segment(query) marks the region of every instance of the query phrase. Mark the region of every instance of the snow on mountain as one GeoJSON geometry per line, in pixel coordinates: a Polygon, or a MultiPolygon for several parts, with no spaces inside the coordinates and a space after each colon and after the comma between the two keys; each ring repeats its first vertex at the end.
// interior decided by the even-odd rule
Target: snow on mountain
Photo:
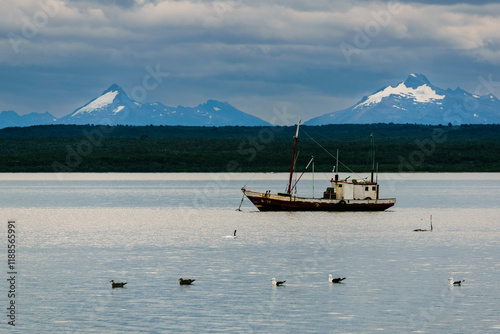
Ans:
{"type": "Polygon", "coordinates": [[[65,124],[105,124],[110,125],[123,124],[118,121],[126,118],[131,110],[138,108],[134,103],[118,85],[113,84],[98,97],[67,115],[58,119],[58,123],[65,124]]]}
{"type": "MultiPolygon", "coordinates": [[[[406,80],[393,86],[385,87],[364,98],[352,107],[323,115],[305,122],[306,125],[380,123],[451,124],[483,124],[500,123],[500,100],[491,94],[483,95],[472,94],[460,88],[444,90],[434,85],[422,74],[410,74],[406,80]]],[[[0,128],[12,126],[26,126],[46,124],[88,124],[129,125],[173,125],[196,126],[269,126],[272,125],[254,116],[244,113],[226,102],[210,100],[195,107],[170,107],[158,102],[154,103],[140,103],[131,99],[118,85],[113,84],[99,96],[71,113],[58,119],[48,113],[33,113],[21,116],[13,111],[4,111],[0,113],[0,128]]]]}
{"type": "Polygon", "coordinates": [[[36,113],[20,116],[15,111],[5,111],[0,113],[0,128],[15,126],[27,126],[43,124],[74,124],[83,125],[87,124],[126,125],[172,125],[195,126],[270,126],[271,124],[249,114],[242,112],[228,103],[210,100],[195,107],[186,107],[182,106],[170,107],[158,102],[154,103],[140,103],[131,99],[120,86],[113,84],[98,97],[92,100],[83,106],[78,108],[71,113],[58,119],[48,113],[42,114],[36,113]]]}
{"type": "Polygon", "coordinates": [[[416,102],[425,103],[433,101],[438,100],[444,99],[445,95],[439,95],[430,87],[425,84],[416,88],[408,87],[404,83],[400,83],[398,86],[394,87],[391,86],[387,87],[383,90],[373,94],[367,98],[364,102],[357,104],[354,108],[356,109],[360,107],[367,106],[374,104],[380,103],[382,99],[388,97],[392,95],[398,95],[413,99],[416,102]]]}
{"type": "Polygon", "coordinates": [[[228,103],[210,100],[193,108],[180,106],[170,107],[158,102],[154,103],[140,103],[131,99],[118,85],[114,84],[105,91],[97,98],[77,109],[72,113],[60,119],[59,122],[65,124],[83,124],[134,125],[174,125],[197,126],[232,126],[236,125],[249,126],[269,126],[270,124],[254,116],[245,113],[235,108],[228,103]]]}
{"type": "MultiPolygon", "coordinates": [[[[114,100],[116,96],[120,92],[116,91],[110,91],[96,99],[91,102],[85,106],[77,110],[72,116],[73,117],[79,114],[91,113],[96,110],[102,109],[110,105],[114,100]]],[[[119,107],[123,108],[123,105],[119,107]]]]}
{"type": "Polygon", "coordinates": [[[422,74],[410,74],[406,80],[394,86],[389,86],[381,89],[369,96],[365,96],[361,101],[349,108],[320,116],[305,122],[306,125],[342,124],[349,123],[353,124],[372,123],[396,123],[435,124],[479,124],[500,123],[500,101],[494,96],[490,94],[482,96],[472,94],[465,91],[460,88],[444,90],[430,83],[428,79],[422,74]]]}

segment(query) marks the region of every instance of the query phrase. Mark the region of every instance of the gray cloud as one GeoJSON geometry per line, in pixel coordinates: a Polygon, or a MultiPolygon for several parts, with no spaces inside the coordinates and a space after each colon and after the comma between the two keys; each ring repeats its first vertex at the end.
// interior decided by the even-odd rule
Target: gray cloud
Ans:
{"type": "Polygon", "coordinates": [[[271,109],[286,106],[291,112],[302,113],[305,119],[347,107],[374,90],[405,79],[410,72],[424,73],[434,82],[446,88],[457,85],[473,91],[479,75],[499,77],[499,38],[497,31],[500,8],[494,1],[406,1],[402,2],[344,1],[249,1],[241,0],[219,1],[101,1],[21,0],[16,2],[0,3],[0,10],[6,18],[0,22],[0,110],[14,109],[20,113],[50,111],[58,117],[68,113],[116,82],[127,91],[140,84],[147,73],[146,66],[158,66],[170,75],[158,88],[148,93],[147,101],[160,101],[168,105],[195,105],[212,98],[230,102],[239,108],[270,121],[271,109]]]}

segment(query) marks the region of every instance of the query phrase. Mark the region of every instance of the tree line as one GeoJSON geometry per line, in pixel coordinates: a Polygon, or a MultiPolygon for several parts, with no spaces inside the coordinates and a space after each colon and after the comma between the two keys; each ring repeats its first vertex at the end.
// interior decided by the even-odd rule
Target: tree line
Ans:
{"type": "MultiPolygon", "coordinates": [[[[21,128],[7,128],[0,130],[0,172],[287,172],[289,168],[296,126],[253,127],[117,126],[70,125],[52,125],[21,128]]],[[[299,135],[297,170],[303,169],[313,155],[317,172],[330,172],[336,163],[335,156],[339,150],[340,171],[366,172],[371,170],[374,153],[379,172],[500,172],[500,145],[497,138],[500,133],[500,125],[485,125],[437,126],[406,124],[375,124],[359,125],[302,126],[299,135]]]]}

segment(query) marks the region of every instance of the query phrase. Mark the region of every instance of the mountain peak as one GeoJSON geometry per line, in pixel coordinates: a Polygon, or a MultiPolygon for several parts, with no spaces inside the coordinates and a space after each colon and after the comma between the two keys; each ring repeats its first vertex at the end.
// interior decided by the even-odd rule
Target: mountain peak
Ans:
{"type": "Polygon", "coordinates": [[[122,110],[125,106],[120,106],[115,104],[120,104],[124,99],[128,101],[128,95],[124,92],[122,88],[116,84],[113,84],[98,97],[92,100],[88,103],[82,107],[77,109],[71,114],[65,117],[80,117],[85,114],[89,114],[94,115],[96,111],[101,110],[107,110],[110,106],[115,105],[115,108],[120,107],[113,112],[116,113],[122,110]]]}
{"type": "Polygon", "coordinates": [[[367,97],[364,97],[358,104],[353,107],[353,109],[372,107],[384,101],[392,101],[393,105],[397,102],[391,100],[411,99],[411,103],[427,103],[436,100],[442,100],[446,95],[438,95],[431,84],[424,75],[416,74],[410,74],[406,81],[398,84],[397,86],[389,86],[379,90],[373,94],[367,97]]]}
{"type": "Polygon", "coordinates": [[[223,102],[216,100],[211,99],[207,100],[206,104],[223,104],[228,102],[223,102]]]}
{"type": "Polygon", "coordinates": [[[77,109],[71,114],[59,119],[60,124],[102,124],[143,125],[173,125],[196,126],[233,126],[237,125],[260,126],[266,126],[270,124],[254,116],[245,113],[237,109],[228,103],[214,100],[210,100],[195,107],[184,107],[180,105],[176,108],[167,106],[161,103],[140,103],[129,98],[120,86],[113,84],[99,96],[82,107],[77,109]]]}
{"type": "Polygon", "coordinates": [[[227,102],[223,102],[216,100],[209,99],[206,103],[202,104],[209,107],[224,107],[222,106],[230,107],[234,107],[227,102]]]}
{"type": "Polygon", "coordinates": [[[103,95],[109,92],[112,92],[117,91],[121,94],[125,94],[125,93],[121,87],[118,84],[114,83],[109,88],[105,90],[102,94],[103,95]]]}
{"type": "Polygon", "coordinates": [[[412,73],[407,78],[404,82],[405,86],[407,87],[416,88],[421,86],[425,84],[426,85],[431,86],[431,85],[430,81],[426,78],[426,76],[422,74],[412,73]]]}
{"type": "Polygon", "coordinates": [[[346,109],[328,113],[310,120],[304,124],[309,125],[339,124],[396,123],[435,124],[492,124],[500,122],[500,101],[490,94],[481,96],[470,93],[458,87],[454,90],[449,88],[445,90],[430,83],[428,79],[422,74],[410,74],[406,80],[394,86],[385,87],[366,97],[352,107],[346,109]]]}

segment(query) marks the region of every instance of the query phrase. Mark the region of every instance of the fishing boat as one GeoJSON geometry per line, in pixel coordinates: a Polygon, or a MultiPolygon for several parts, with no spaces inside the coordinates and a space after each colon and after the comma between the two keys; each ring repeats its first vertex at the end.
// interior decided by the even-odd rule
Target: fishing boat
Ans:
{"type": "Polygon", "coordinates": [[[296,193],[296,185],[313,160],[311,160],[297,180],[293,184],[293,176],[295,167],[296,151],[298,140],[300,121],[300,117],[294,138],[294,142],[290,172],[287,188],[284,193],[273,193],[269,190],[264,192],[257,192],[245,189],[245,186],[241,189],[244,195],[261,211],[383,211],[393,206],[396,202],[396,198],[379,198],[379,184],[374,178],[374,161],[373,164],[370,178],[354,179],[348,177],[344,179],[339,179],[338,170],[338,154],[337,152],[336,174],[330,181],[330,186],[326,188],[322,198],[299,197],[296,193]]]}

